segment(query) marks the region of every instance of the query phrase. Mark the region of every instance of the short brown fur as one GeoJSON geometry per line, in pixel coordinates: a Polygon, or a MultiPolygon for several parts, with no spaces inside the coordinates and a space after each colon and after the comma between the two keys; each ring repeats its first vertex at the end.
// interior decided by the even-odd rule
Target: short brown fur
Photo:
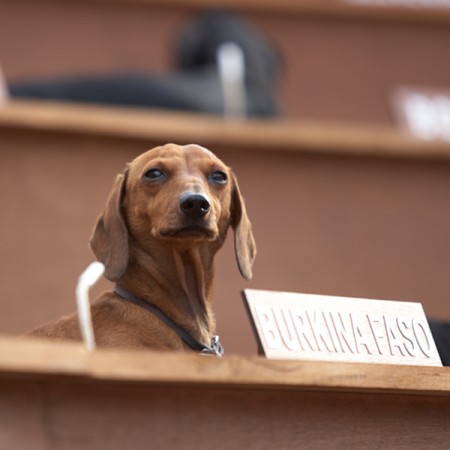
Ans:
{"type": "MultiPolygon", "coordinates": [[[[232,171],[210,151],[196,145],[179,146],[174,144],[168,144],[145,152],[130,163],[122,174],[117,177],[104,209],[95,226],[89,243],[98,260],[105,264],[105,275],[109,280],[119,282],[124,289],[156,306],[203,344],[209,344],[215,330],[215,320],[211,309],[214,274],[213,258],[223,244],[229,227],[234,229],[236,259],[243,278],[250,279],[256,250],[252,229],[236,179],[232,171]],[[209,198],[211,207],[204,217],[195,220],[187,219],[180,207],[180,196],[185,192],[203,193],[209,198]],[[216,171],[222,171],[227,177],[227,183],[215,183],[210,176],[216,171]],[[162,179],[150,180],[145,175],[153,167],[165,175],[162,179]]],[[[113,292],[106,292],[92,304],[91,310],[96,341],[98,346],[131,347],[144,347],[169,350],[183,350],[188,348],[174,331],[147,310],[123,300],[113,292]]],[[[60,339],[81,340],[77,315],[72,314],[30,331],[29,335],[60,339]]]]}

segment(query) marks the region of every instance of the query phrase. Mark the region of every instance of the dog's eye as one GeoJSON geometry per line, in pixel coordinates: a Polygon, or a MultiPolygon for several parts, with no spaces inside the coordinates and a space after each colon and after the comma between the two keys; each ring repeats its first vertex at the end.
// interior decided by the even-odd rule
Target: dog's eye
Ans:
{"type": "Polygon", "coordinates": [[[209,180],[214,183],[222,185],[227,183],[228,179],[226,174],[222,171],[215,171],[209,176],[209,180]]]}
{"type": "Polygon", "coordinates": [[[165,175],[161,170],[154,168],[151,169],[145,172],[144,177],[146,180],[153,181],[157,181],[162,179],[166,176],[165,175]]]}

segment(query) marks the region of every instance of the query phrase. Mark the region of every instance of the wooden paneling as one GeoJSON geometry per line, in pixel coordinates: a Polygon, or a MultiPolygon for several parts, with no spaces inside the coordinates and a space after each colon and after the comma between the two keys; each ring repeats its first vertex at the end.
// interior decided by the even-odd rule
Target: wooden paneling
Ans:
{"type": "Polygon", "coordinates": [[[341,449],[356,448],[441,449],[448,436],[448,422],[450,418],[449,373],[447,369],[343,364],[330,364],[270,361],[234,357],[221,359],[173,353],[99,351],[89,355],[78,346],[35,342],[6,342],[0,339],[0,447],[18,450],[40,449],[136,449],[159,448],[182,449],[272,449],[276,448],[341,449]]]}
{"type": "Polygon", "coordinates": [[[355,448],[376,449],[383,448],[440,450],[448,438],[449,399],[412,396],[326,393],[318,392],[258,390],[200,387],[112,386],[72,383],[53,383],[1,381],[0,386],[2,408],[0,412],[0,446],[20,450],[37,449],[88,450],[132,448],[138,450],[151,448],[190,449],[233,449],[240,448],[270,450],[275,448],[342,449],[355,448]],[[35,396],[39,396],[40,402],[16,403],[17,396],[35,396]]]}

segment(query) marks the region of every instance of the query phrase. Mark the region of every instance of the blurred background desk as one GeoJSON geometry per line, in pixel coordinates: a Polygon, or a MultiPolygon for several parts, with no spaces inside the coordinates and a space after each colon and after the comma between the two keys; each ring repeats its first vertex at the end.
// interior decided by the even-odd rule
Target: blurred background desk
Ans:
{"type": "Polygon", "coordinates": [[[447,54],[450,37],[450,11],[447,7],[425,6],[423,1],[413,0],[407,1],[309,0],[85,0],[37,0],[18,0],[0,2],[0,61],[8,81],[59,76],[71,76],[128,70],[164,73],[173,67],[173,46],[177,34],[190,18],[209,8],[227,8],[241,13],[270,38],[278,49],[282,58],[279,91],[281,107],[284,114],[302,119],[391,124],[393,119],[388,97],[398,85],[450,87],[450,59],[447,54]]]}

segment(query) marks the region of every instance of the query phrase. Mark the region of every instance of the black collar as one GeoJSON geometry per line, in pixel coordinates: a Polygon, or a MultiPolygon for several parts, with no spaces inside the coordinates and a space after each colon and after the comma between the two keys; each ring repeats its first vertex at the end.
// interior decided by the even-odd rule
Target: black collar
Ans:
{"type": "Polygon", "coordinates": [[[224,351],[220,343],[218,336],[213,336],[210,346],[205,345],[201,343],[196,339],[187,331],[171,319],[162,311],[154,305],[138,297],[124,289],[118,284],[115,287],[114,292],[123,299],[141,307],[149,311],[159,318],[164,323],[175,331],[182,340],[190,347],[194,350],[200,352],[201,354],[214,355],[221,357],[223,355],[224,351]]]}

